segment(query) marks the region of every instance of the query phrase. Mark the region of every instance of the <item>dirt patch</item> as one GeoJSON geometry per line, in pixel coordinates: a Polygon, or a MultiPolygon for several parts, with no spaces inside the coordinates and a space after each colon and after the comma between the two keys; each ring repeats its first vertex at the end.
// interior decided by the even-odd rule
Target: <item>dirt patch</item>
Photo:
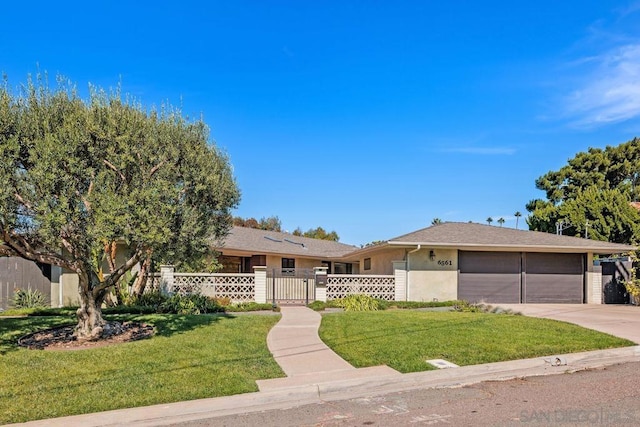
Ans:
{"type": "Polygon", "coordinates": [[[68,325],[35,332],[24,336],[17,341],[19,345],[30,349],[47,350],[76,350],[100,347],[143,339],[151,337],[155,332],[153,327],[144,323],[132,322],[108,322],[104,329],[103,338],[94,341],[84,340],[77,340],[73,334],[75,325],[68,325]]]}

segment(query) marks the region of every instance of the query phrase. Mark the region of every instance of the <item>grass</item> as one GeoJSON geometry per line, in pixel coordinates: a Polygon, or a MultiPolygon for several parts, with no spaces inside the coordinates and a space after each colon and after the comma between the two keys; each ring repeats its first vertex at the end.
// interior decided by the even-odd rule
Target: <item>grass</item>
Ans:
{"type": "Polygon", "coordinates": [[[500,314],[445,312],[434,312],[401,311],[325,313],[319,332],[321,339],[337,353],[354,366],[363,367],[385,364],[403,373],[435,369],[424,361],[431,359],[444,359],[459,365],[470,365],[592,350],[635,345],[629,341],[567,323],[552,320],[500,314]]]}
{"type": "Polygon", "coordinates": [[[120,315],[106,316],[111,320],[133,320],[154,324],[158,333],[151,339],[100,348],[74,351],[40,351],[17,348],[16,341],[20,336],[33,331],[75,322],[73,316],[11,318],[0,318],[0,424],[17,422],[116,409],[243,393],[257,391],[256,380],[284,376],[267,349],[266,336],[280,316],[249,316],[215,315],[187,316],[154,314],[150,315],[120,315]]]}

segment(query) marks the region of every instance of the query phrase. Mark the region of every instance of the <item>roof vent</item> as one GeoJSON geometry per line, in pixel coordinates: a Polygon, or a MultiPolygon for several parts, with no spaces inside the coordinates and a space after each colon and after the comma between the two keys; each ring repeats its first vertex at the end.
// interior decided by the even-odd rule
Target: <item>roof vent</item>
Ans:
{"type": "Polygon", "coordinates": [[[285,241],[292,244],[299,245],[304,248],[305,247],[304,243],[301,243],[290,240],[286,238],[283,240],[285,241]]]}
{"type": "Polygon", "coordinates": [[[269,236],[264,235],[265,239],[271,240],[271,241],[275,242],[279,242],[279,243],[283,241],[269,236]]]}

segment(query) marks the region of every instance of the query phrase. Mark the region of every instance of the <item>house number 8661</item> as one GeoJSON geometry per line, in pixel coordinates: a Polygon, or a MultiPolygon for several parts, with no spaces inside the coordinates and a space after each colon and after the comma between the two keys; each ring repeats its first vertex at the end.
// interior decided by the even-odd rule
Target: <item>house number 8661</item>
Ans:
{"type": "Polygon", "coordinates": [[[451,266],[453,264],[451,260],[439,260],[437,261],[438,265],[445,266],[451,266]]]}

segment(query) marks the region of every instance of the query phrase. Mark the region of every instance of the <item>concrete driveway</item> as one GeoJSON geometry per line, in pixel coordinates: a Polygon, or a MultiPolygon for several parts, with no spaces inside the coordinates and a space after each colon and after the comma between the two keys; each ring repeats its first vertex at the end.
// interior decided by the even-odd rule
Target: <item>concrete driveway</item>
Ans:
{"type": "Polygon", "coordinates": [[[594,304],[495,304],[501,307],[510,309],[528,316],[546,318],[569,322],[588,328],[631,340],[636,344],[640,344],[640,307],[628,305],[594,304]]]}

